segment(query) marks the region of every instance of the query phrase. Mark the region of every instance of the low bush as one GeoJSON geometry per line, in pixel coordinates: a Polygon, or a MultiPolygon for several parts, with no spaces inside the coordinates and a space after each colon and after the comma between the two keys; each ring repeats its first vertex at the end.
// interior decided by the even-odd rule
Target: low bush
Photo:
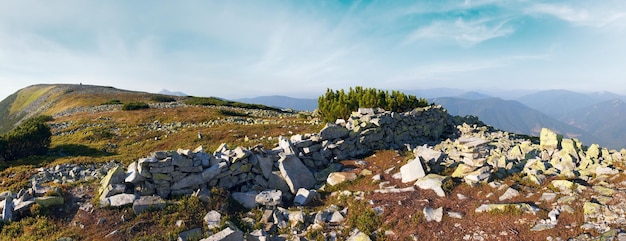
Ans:
{"type": "Polygon", "coordinates": [[[155,96],[151,96],[150,100],[156,102],[174,102],[177,100],[170,96],[160,95],[153,95],[155,96]]]}
{"type": "Polygon", "coordinates": [[[214,106],[222,106],[235,107],[249,109],[257,109],[266,110],[281,111],[280,109],[267,106],[258,104],[251,104],[239,102],[230,101],[217,98],[213,97],[189,97],[185,102],[185,104],[191,105],[214,106]]]}
{"type": "Polygon", "coordinates": [[[102,105],[118,105],[123,103],[121,101],[117,99],[112,99],[114,100],[110,100],[101,104],[102,105]]]}
{"type": "Polygon", "coordinates": [[[127,103],[122,106],[122,110],[128,111],[131,110],[135,110],[146,109],[150,108],[148,104],[143,102],[130,102],[128,103],[127,103]]]}
{"type": "Polygon", "coordinates": [[[50,127],[45,123],[52,118],[49,116],[41,116],[33,118],[27,120],[8,133],[0,137],[0,161],[4,161],[7,162],[27,157],[29,156],[46,154],[50,146],[52,133],[51,133],[50,127]]]}

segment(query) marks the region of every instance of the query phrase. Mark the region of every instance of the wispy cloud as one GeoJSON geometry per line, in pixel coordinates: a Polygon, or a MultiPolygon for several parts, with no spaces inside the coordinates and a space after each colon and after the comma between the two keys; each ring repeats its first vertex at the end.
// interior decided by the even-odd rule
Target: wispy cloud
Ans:
{"type": "Polygon", "coordinates": [[[465,75],[473,72],[488,71],[498,68],[515,65],[527,61],[550,60],[553,56],[549,53],[544,54],[532,55],[515,55],[481,59],[475,59],[467,61],[444,61],[435,63],[419,65],[409,69],[405,72],[390,79],[391,82],[396,83],[411,83],[417,81],[424,81],[429,82],[438,81],[453,80],[460,75],[465,75]]]}
{"type": "Polygon", "coordinates": [[[618,7],[614,5],[608,8],[603,5],[585,6],[566,4],[554,4],[538,3],[532,5],[525,9],[526,14],[545,15],[549,15],[574,24],[583,26],[604,27],[619,21],[626,21],[626,10],[624,6],[618,7]]]}
{"type": "Polygon", "coordinates": [[[406,45],[423,40],[450,40],[454,41],[460,45],[466,47],[470,47],[495,38],[505,37],[514,33],[516,29],[512,26],[507,25],[508,19],[496,19],[486,18],[467,21],[462,18],[459,18],[454,21],[436,21],[428,26],[419,28],[414,31],[404,40],[402,45],[406,45]]]}

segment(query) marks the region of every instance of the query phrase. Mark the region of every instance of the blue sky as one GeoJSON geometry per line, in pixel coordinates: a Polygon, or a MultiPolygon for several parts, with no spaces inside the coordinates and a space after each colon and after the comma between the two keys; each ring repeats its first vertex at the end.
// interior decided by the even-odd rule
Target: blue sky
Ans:
{"type": "Polygon", "coordinates": [[[193,95],[237,98],[276,94],[308,98],[317,97],[328,88],[339,89],[357,85],[386,89],[462,88],[470,90],[567,89],[582,91],[610,91],[626,95],[626,1],[619,0],[593,1],[468,0],[462,1],[176,1],[49,1],[5,0],[0,5],[0,99],[22,88],[37,83],[80,83],[111,86],[126,89],[157,92],[164,88],[193,95]]]}

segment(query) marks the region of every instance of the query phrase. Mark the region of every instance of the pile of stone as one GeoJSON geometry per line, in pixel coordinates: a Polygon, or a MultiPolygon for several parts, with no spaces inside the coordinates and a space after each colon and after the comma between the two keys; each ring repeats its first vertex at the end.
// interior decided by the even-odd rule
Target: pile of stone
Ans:
{"type": "MultiPolygon", "coordinates": [[[[554,228],[558,223],[558,217],[563,212],[574,213],[573,203],[580,202],[584,208],[585,223],[577,225],[584,230],[594,230],[600,232],[609,232],[612,226],[626,226],[626,204],[614,200],[623,199],[626,195],[618,186],[606,181],[619,177],[624,171],[617,168],[616,164],[624,165],[626,150],[617,151],[599,147],[595,144],[585,148],[578,140],[565,138],[548,129],[542,129],[539,144],[502,131],[488,131],[484,128],[473,128],[463,125],[458,128],[462,133],[460,137],[454,140],[447,140],[433,147],[419,147],[414,150],[416,159],[402,166],[395,177],[406,183],[414,183],[415,187],[432,190],[440,196],[446,197],[441,185],[446,178],[460,178],[470,185],[487,184],[502,195],[498,198],[500,203],[482,205],[475,210],[476,213],[493,212],[515,209],[533,214],[539,211],[539,207],[525,203],[512,203],[506,202],[520,195],[520,190],[501,184],[499,180],[515,174],[530,183],[541,185],[548,179],[555,179],[550,182],[551,190],[539,193],[541,203],[549,203],[548,219],[539,219],[531,231],[540,231],[554,228]],[[450,176],[439,175],[449,168],[455,168],[450,176]],[[583,197],[583,194],[592,194],[591,198],[583,197]]],[[[624,188],[626,181],[618,185],[624,188]]]]}
{"type": "Polygon", "coordinates": [[[2,215],[0,220],[9,221],[13,220],[18,216],[23,217],[31,207],[32,205],[37,204],[45,208],[58,205],[63,205],[65,201],[61,192],[57,187],[48,186],[49,183],[66,184],[83,181],[87,182],[104,177],[110,169],[118,164],[113,161],[103,165],[93,164],[61,164],[48,168],[39,168],[37,172],[30,179],[31,186],[23,189],[16,193],[9,191],[0,193],[0,210],[2,210],[2,215]]]}

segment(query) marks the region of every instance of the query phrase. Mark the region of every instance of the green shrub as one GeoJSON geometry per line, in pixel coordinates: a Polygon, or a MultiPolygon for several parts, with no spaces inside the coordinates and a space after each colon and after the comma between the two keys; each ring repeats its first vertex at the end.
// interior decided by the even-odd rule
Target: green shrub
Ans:
{"type": "Polygon", "coordinates": [[[151,96],[150,100],[156,102],[174,102],[177,100],[170,96],[160,95],[153,95],[155,96],[151,96]]]}
{"type": "Polygon", "coordinates": [[[280,109],[258,104],[252,104],[230,101],[221,99],[213,97],[189,97],[185,102],[185,104],[191,105],[214,106],[225,106],[252,109],[270,110],[277,111],[281,111],[280,109]]]}
{"type": "Polygon", "coordinates": [[[50,144],[52,135],[49,127],[45,122],[52,117],[46,116],[41,116],[26,120],[20,125],[8,133],[0,137],[0,160],[7,162],[35,155],[47,154],[50,144]]]}
{"type": "Polygon", "coordinates": [[[121,101],[117,99],[113,99],[113,100],[108,101],[101,104],[102,105],[118,105],[123,103],[121,101]]]}
{"type": "Polygon", "coordinates": [[[362,232],[370,236],[375,231],[382,225],[382,219],[372,208],[368,207],[366,203],[355,200],[351,200],[349,203],[349,214],[347,220],[349,226],[358,228],[362,232]]]}
{"type": "Polygon", "coordinates": [[[223,109],[219,109],[218,112],[223,115],[228,116],[239,116],[241,117],[248,116],[248,114],[243,112],[236,111],[223,109]]]}
{"type": "Polygon", "coordinates": [[[122,106],[122,110],[128,111],[131,110],[148,109],[149,107],[150,106],[146,103],[142,102],[129,102],[131,103],[127,103],[122,106]]]}
{"type": "Polygon", "coordinates": [[[428,106],[427,100],[423,98],[418,98],[412,95],[406,95],[399,91],[391,91],[393,92],[379,90],[372,88],[365,88],[358,86],[350,89],[347,93],[344,90],[334,91],[328,88],[326,93],[318,98],[318,109],[320,117],[322,121],[333,122],[337,119],[346,119],[350,116],[351,112],[356,111],[360,108],[381,108],[389,111],[400,112],[410,111],[415,108],[428,106]]]}

